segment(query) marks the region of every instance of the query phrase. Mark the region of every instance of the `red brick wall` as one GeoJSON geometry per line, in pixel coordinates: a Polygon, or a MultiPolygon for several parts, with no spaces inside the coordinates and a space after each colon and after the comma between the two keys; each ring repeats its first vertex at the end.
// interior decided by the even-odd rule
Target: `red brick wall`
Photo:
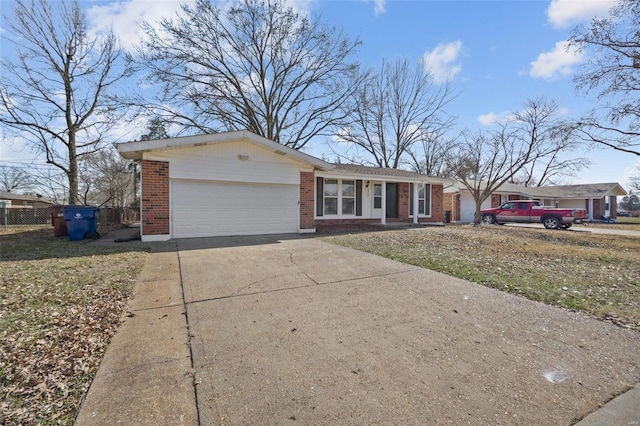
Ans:
{"type": "Polygon", "coordinates": [[[500,194],[492,194],[491,197],[491,208],[496,208],[500,206],[501,204],[501,198],[500,194]]]}
{"type": "Polygon", "coordinates": [[[141,203],[142,207],[141,220],[141,231],[142,235],[161,235],[170,234],[169,217],[169,162],[143,160],[141,164],[141,203]]]}
{"type": "Polygon", "coordinates": [[[593,219],[596,220],[601,220],[603,217],[605,213],[605,199],[603,198],[601,199],[594,199],[593,202],[593,219]]]}
{"type": "MultiPolygon", "coordinates": [[[[605,216],[606,210],[606,197],[601,198],[593,200],[593,220],[601,220],[605,216]]],[[[610,212],[610,217],[615,218],[617,217],[617,198],[612,196],[609,199],[610,204],[609,208],[610,212]]],[[[586,200],[586,209],[589,210],[589,202],[590,201],[586,200]]]]}
{"type": "Polygon", "coordinates": [[[402,221],[409,219],[410,199],[410,183],[398,183],[398,220],[402,221]]]}
{"type": "Polygon", "coordinates": [[[423,223],[432,222],[444,222],[444,202],[443,197],[444,197],[442,185],[432,185],[431,216],[430,218],[419,218],[419,222],[423,223]]]}
{"type": "Polygon", "coordinates": [[[455,194],[443,194],[443,210],[451,212],[450,220],[453,222],[460,220],[460,194],[459,193],[455,194]]]}
{"type": "Polygon", "coordinates": [[[314,218],[315,212],[315,194],[314,190],[315,182],[314,172],[300,172],[300,229],[313,229],[315,226],[314,218]]]}
{"type": "MultiPolygon", "coordinates": [[[[444,201],[443,186],[432,184],[431,201],[431,217],[419,217],[419,223],[440,222],[444,222],[444,210],[443,205],[444,201]]],[[[410,210],[410,183],[398,183],[399,201],[399,215],[398,219],[388,218],[387,222],[411,222],[413,219],[410,210]]]]}

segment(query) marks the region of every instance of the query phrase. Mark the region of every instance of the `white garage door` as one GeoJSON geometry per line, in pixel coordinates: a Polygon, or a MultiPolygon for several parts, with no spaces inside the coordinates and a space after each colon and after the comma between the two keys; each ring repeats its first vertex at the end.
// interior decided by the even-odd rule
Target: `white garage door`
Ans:
{"type": "MultiPolygon", "coordinates": [[[[460,202],[460,214],[461,216],[460,221],[463,223],[471,223],[474,221],[475,209],[475,201],[471,195],[462,195],[460,202]]],[[[481,209],[490,208],[491,204],[490,198],[482,202],[481,209]]]]}
{"type": "Polygon", "coordinates": [[[299,187],[295,185],[230,184],[226,183],[179,182],[174,181],[171,186],[173,238],[178,238],[211,236],[250,235],[298,232],[299,208],[298,203],[299,187]]]}

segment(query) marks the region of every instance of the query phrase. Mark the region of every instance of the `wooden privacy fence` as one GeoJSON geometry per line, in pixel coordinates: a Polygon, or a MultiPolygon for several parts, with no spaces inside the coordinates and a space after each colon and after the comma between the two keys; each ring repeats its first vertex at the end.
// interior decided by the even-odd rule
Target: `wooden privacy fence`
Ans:
{"type": "MultiPolygon", "coordinates": [[[[22,207],[18,208],[0,208],[0,225],[29,225],[52,224],[51,208],[47,207],[43,208],[37,208],[22,207]]],[[[139,210],[130,208],[101,208],[99,212],[98,223],[105,224],[119,224],[125,222],[139,222],[139,210]]]]}

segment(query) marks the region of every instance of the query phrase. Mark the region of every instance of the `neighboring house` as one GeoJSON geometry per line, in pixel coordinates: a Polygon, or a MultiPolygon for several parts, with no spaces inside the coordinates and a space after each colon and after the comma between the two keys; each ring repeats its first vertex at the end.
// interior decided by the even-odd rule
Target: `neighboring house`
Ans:
{"type": "Polygon", "coordinates": [[[46,208],[57,203],[45,197],[41,197],[28,195],[16,194],[4,191],[0,191],[0,208],[46,208]]]}
{"type": "MultiPolygon", "coordinates": [[[[539,200],[546,206],[565,208],[580,208],[588,210],[588,220],[599,220],[605,217],[617,218],[617,196],[626,196],[626,192],[618,183],[607,183],[530,187],[506,183],[497,190],[482,204],[482,208],[494,208],[509,200],[520,199],[532,199],[539,200]]],[[[451,212],[452,222],[473,223],[475,208],[475,202],[469,190],[459,184],[445,189],[444,202],[444,209],[451,212]]]]}
{"type": "Polygon", "coordinates": [[[237,235],[320,232],[332,229],[358,229],[395,222],[420,223],[443,223],[443,187],[454,182],[406,171],[349,165],[334,165],[302,152],[294,150],[247,131],[240,131],[157,140],[134,141],[116,145],[123,158],[141,162],[141,233],[143,241],[159,241],[174,238],[237,235]]]}

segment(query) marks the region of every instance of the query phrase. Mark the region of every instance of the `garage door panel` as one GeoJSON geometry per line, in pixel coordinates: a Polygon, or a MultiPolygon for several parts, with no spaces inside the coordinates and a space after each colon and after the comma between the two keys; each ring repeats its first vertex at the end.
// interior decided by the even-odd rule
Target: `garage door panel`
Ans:
{"type": "Polygon", "coordinates": [[[207,236],[242,235],[298,232],[298,201],[299,187],[294,185],[279,185],[183,182],[172,182],[172,205],[173,233],[176,238],[207,236]]]}
{"type": "MultiPolygon", "coordinates": [[[[474,221],[475,209],[475,201],[471,195],[461,197],[460,203],[461,215],[460,221],[463,223],[471,223],[474,221]]],[[[491,207],[491,199],[489,198],[481,204],[481,209],[487,209],[491,207]]]]}

